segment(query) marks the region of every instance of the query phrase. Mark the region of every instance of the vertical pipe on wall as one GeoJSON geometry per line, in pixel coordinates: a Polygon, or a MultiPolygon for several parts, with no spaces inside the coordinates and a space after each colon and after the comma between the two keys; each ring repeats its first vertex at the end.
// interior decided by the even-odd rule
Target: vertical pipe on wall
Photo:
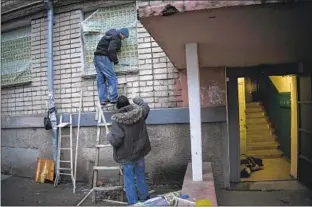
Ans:
{"type": "Polygon", "coordinates": [[[44,0],[45,4],[47,8],[48,26],[48,35],[47,42],[48,46],[47,51],[47,60],[48,66],[47,70],[48,82],[48,91],[49,105],[49,109],[53,109],[50,114],[50,118],[52,125],[52,141],[53,159],[56,164],[57,156],[57,129],[56,124],[57,126],[56,112],[54,102],[54,88],[53,67],[53,16],[53,8],[52,1],[50,0],[44,0]]]}

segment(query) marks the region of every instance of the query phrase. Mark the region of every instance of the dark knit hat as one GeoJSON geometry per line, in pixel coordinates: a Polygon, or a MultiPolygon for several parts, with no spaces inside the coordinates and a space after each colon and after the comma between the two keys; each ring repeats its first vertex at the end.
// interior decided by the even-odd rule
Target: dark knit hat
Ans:
{"type": "Polygon", "coordinates": [[[129,36],[129,32],[128,28],[123,28],[119,29],[119,32],[123,35],[128,38],[129,36]]]}
{"type": "Polygon", "coordinates": [[[130,105],[130,103],[127,97],[123,95],[122,95],[118,97],[117,100],[116,105],[117,109],[123,108],[124,107],[130,105]]]}

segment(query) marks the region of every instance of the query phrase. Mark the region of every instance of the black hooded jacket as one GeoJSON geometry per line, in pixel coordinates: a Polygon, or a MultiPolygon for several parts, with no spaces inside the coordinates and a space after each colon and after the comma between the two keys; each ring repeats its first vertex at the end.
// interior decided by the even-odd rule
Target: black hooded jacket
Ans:
{"type": "Polygon", "coordinates": [[[143,158],[150,152],[151,148],[150,140],[148,135],[145,121],[149,113],[150,108],[141,98],[136,98],[132,101],[136,104],[126,106],[118,110],[116,114],[111,117],[112,123],[112,127],[111,131],[107,136],[109,143],[113,146],[114,150],[113,155],[116,162],[123,164],[137,161],[143,158]]]}
{"type": "Polygon", "coordinates": [[[121,47],[121,40],[119,32],[115,29],[110,29],[112,30],[107,31],[103,37],[101,39],[98,44],[95,52],[94,53],[95,56],[107,56],[114,64],[118,64],[118,61],[117,52],[119,52],[121,47]]]}

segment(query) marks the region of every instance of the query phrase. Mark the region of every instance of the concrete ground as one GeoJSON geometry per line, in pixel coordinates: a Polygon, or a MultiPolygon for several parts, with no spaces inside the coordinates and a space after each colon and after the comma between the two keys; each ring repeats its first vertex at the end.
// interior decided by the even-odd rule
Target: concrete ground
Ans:
{"type": "MultiPolygon", "coordinates": [[[[281,205],[290,206],[305,206],[312,205],[312,192],[296,182],[297,181],[284,181],[282,182],[274,182],[243,183],[233,186],[231,190],[217,190],[217,195],[218,205],[228,205],[275,206],[281,205]]],[[[84,196],[89,190],[87,186],[79,182],[75,196],[72,192],[72,188],[71,184],[61,184],[56,188],[54,188],[52,183],[39,184],[35,183],[33,179],[12,176],[1,180],[1,205],[4,206],[10,205],[18,206],[22,205],[27,206],[58,206],[62,205],[67,206],[75,206],[84,196]]],[[[150,188],[156,191],[153,195],[179,190],[180,186],[154,186],[150,188]]],[[[89,197],[83,204],[83,206],[88,206],[93,205],[89,197]]],[[[96,206],[111,205],[100,201],[96,206]]]]}
{"type": "Polygon", "coordinates": [[[218,205],[227,206],[311,206],[312,204],[311,193],[309,193],[291,190],[279,191],[264,192],[258,191],[236,191],[219,190],[217,193],[217,198],[219,202],[218,205]]]}
{"type": "Polygon", "coordinates": [[[281,206],[312,206],[312,190],[307,189],[306,187],[300,184],[295,180],[289,180],[287,181],[278,181],[256,182],[244,182],[234,185],[232,185],[230,189],[226,190],[221,189],[216,191],[218,203],[218,205],[229,206],[281,206]]]}
{"type": "MultiPolygon", "coordinates": [[[[62,206],[60,205],[69,206],[76,206],[81,200],[90,190],[86,184],[81,183],[77,183],[76,194],[73,194],[72,187],[71,183],[60,184],[55,188],[52,183],[48,183],[40,184],[36,183],[33,179],[12,176],[1,180],[1,206],[62,206]]],[[[90,195],[81,206],[100,206],[117,205],[115,204],[107,203],[99,201],[102,199],[115,199],[116,194],[110,197],[107,195],[99,195],[97,204],[92,204],[91,199],[90,195]]],[[[173,191],[179,190],[182,188],[179,186],[151,186],[150,189],[155,191],[152,196],[159,194],[167,193],[173,191]]]]}

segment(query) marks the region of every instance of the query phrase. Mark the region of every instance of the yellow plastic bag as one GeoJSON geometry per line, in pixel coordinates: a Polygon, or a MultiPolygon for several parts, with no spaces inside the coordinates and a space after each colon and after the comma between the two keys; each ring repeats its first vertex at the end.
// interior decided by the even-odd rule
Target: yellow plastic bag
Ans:
{"type": "Polygon", "coordinates": [[[42,159],[38,159],[37,164],[36,176],[35,181],[39,183],[44,183],[46,179],[47,180],[53,181],[54,177],[54,161],[52,160],[42,159]]]}
{"type": "Polygon", "coordinates": [[[196,200],[195,205],[198,206],[212,206],[212,202],[210,200],[204,199],[199,199],[201,200],[196,200]]]}

